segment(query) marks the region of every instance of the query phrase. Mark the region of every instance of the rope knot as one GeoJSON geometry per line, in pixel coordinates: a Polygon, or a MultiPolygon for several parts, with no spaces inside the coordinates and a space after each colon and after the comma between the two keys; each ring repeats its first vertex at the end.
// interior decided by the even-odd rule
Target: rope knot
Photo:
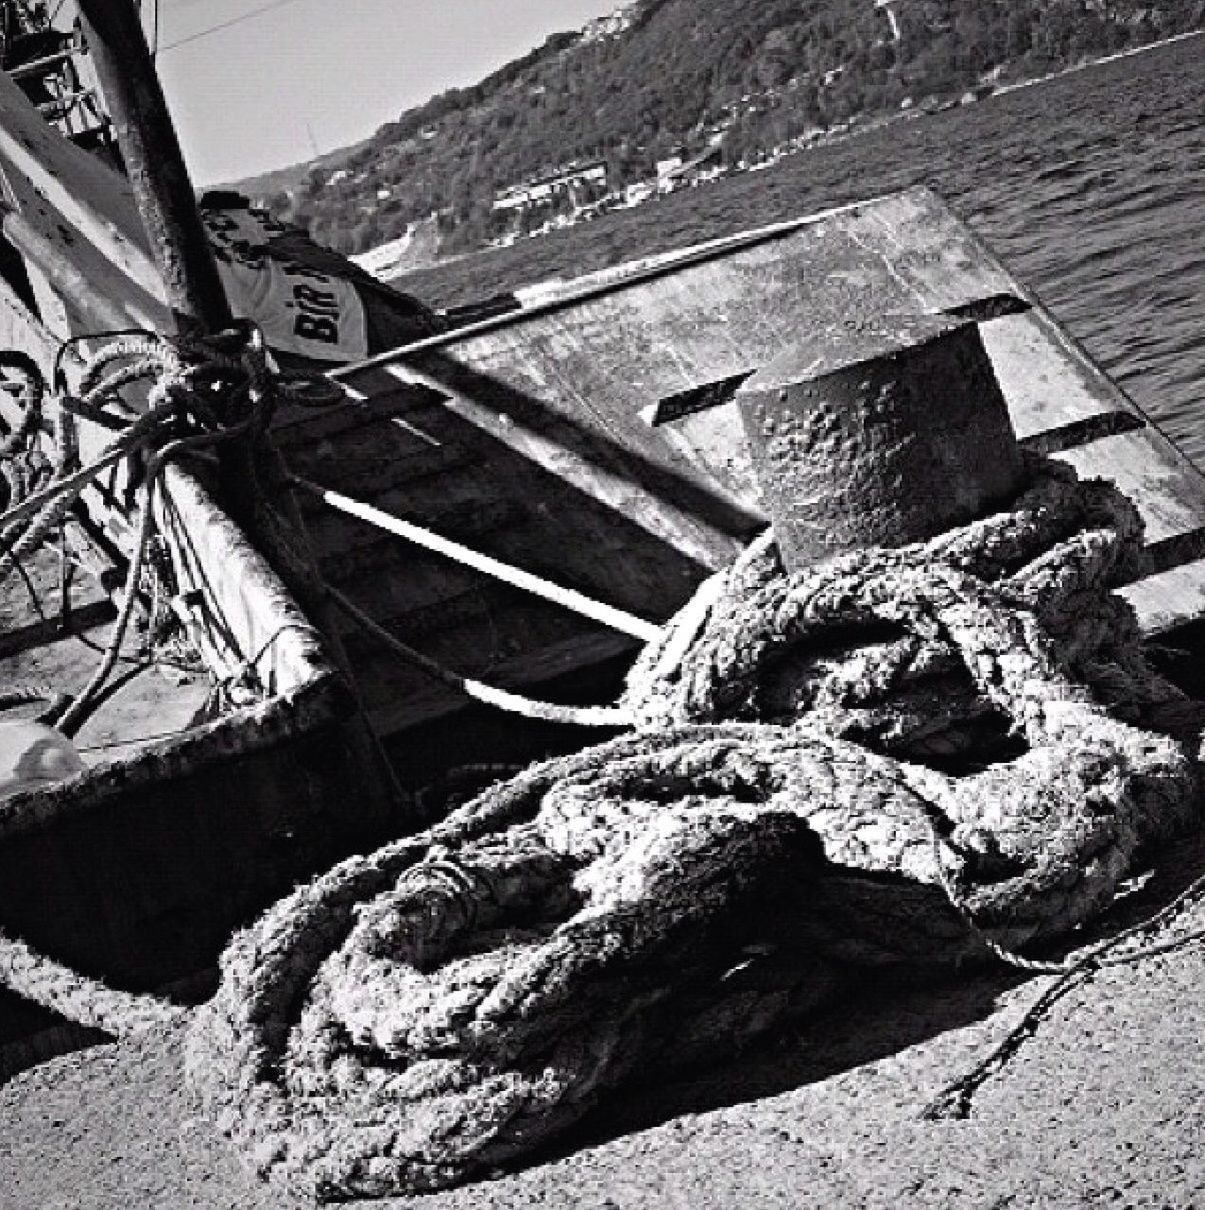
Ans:
{"type": "MultiPolygon", "coordinates": [[[[792,577],[785,574],[768,535],[707,584],[636,661],[622,705],[644,728],[493,786],[423,835],[349,862],[280,904],[226,952],[222,989],[193,1025],[189,1073],[216,1117],[276,1174],[331,1198],[439,1189],[522,1153],[574,1121],[599,1094],[634,1075],[724,1050],[827,999],[847,964],[953,963],[992,955],[1029,971],[1052,968],[1014,950],[1068,935],[1107,905],[1142,843],[1188,825],[1196,811],[1197,771],[1182,742],[1116,716],[1184,699],[1144,664],[1132,616],[1107,591],[1140,558],[1141,530],[1131,505],[1103,484],[1080,484],[1065,466],[1031,460],[1029,486],[1007,510],[911,547],[846,554],[792,577]]],[[[952,1091],[942,1111],[965,1112],[970,1103],[952,1091]]]]}

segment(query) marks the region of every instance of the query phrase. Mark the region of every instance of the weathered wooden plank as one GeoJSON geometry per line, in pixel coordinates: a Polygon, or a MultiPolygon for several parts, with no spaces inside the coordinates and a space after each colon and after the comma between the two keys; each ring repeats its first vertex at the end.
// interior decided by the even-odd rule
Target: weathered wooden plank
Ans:
{"type": "Polygon", "coordinates": [[[129,182],[98,159],[67,141],[47,123],[7,74],[0,79],[0,112],[5,116],[0,126],[0,157],[29,182],[38,197],[92,245],[103,252],[108,261],[153,298],[163,299],[159,272],[146,247],[145,236],[129,182]]]}
{"type": "Polygon", "coordinates": [[[1152,432],[1146,428],[1103,438],[1080,447],[1062,452],[1057,457],[1073,466],[1081,477],[1105,477],[1139,505],[1146,527],[1146,540],[1149,545],[1163,543],[1173,537],[1194,532],[1205,525],[1205,477],[1193,474],[1174,474],[1176,467],[1170,456],[1158,457],[1161,451],[1152,441],[1152,432]]]}
{"type": "MultiPolygon", "coordinates": [[[[163,327],[171,318],[162,301],[162,285],[145,246],[145,239],[128,182],[97,159],[66,141],[46,123],[7,75],[0,74],[0,173],[6,202],[20,213],[23,220],[103,296],[120,302],[121,307],[146,326],[163,327]]],[[[29,270],[44,323],[59,337],[96,329],[86,312],[48,286],[34,266],[29,270]]]]}
{"type": "Polygon", "coordinates": [[[741,544],[734,534],[749,533],[757,525],[757,515],[729,497],[714,481],[705,484],[697,473],[684,473],[643,457],[634,446],[623,446],[605,433],[575,423],[565,415],[543,408],[537,399],[446,358],[424,355],[422,368],[410,365],[395,368],[399,379],[446,392],[445,407],[530,462],[546,470],[640,526],[657,539],[696,560],[704,568],[713,569],[729,561],[741,544]]]}
{"type": "Polygon", "coordinates": [[[1016,434],[1024,442],[1095,418],[1133,415],[1133,408],[1093,364],[1070,355],[1048,316],[1038,307],[1024,314],[1001,317],[980,324],[980,332],[1007,401],[1016,434]]]}
{"type": "MultiPolygon", "coordinates": [[[[616,266],[604,282],[567,284],[559,299],[465,333],[433,338],[348,373],[369,389],[384,369],[443,393],[449,410],[508,448],[702,562],[719,561],[761,515],[735,408],[702,409],[680,424],[651,429],[645,417],[659,401],[743,376],[783,351],[796,331],[865,317],[963,308],[984,298],[1011,293],[1037,304],[1031,310],[988,318],[980,326],[1018,434],[1029,447],[1063,456],[1085,476],[1106,475],[1134,497],[1147,525],[1148,539],[1159,566],[1193,557],[1197,533],[1205,522],[1205,481],[943,203],[927,190],[911,191],[637,266],[616,266]]],[[[1187,620],[1200,615],[1199,598],[1175,580],[1182,601],[1168,613],[1187,620]]]]}
{"type": "Polygon", "coordinates": [[[1188,623],[1205,617],[1205,557],[1199,557],[1155,573],[1120,589],[1119,593],[1133,606],[1144,634],[1154,636],[1164,634],[1188,623]]]}

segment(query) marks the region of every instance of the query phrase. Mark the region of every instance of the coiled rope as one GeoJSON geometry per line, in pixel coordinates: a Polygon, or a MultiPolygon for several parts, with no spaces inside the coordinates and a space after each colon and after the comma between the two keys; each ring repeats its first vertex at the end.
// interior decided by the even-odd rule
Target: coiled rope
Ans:
{"type": "MultiPolygon", "coordinates": [[[[54,473],[54,464],[40,447],[40,435],[46,391],[45,380],[33,359],[18,350],[0,350],[0,369],[16,375],[15,394],[22,418],[0,445],[0,470],[6,490],[4,504],[24,498],[47,484],[54,473]]],[[[7,536],[0,532],[0,541],[7,547],[7,536]]],[[[62,461],[70,456],[70,451],[65,449],[62,461]]]]}
{"type": "Polygon", "coordinates": [[[1005,666],[1014,647],[1048,647],[1051,659],[1082,687],[1058,689],[1100,701],[1121,718],[1135,720],[1185,704],[1183,694],[1151,671],[1142,654],[1134,611],[1107,589],[1145,571],[1141,521],[1133,504],[1106,481],[1079,482],[1070,466],[1030,456],[1028,486],[1011,507],[932,539],[895,549],[860,551],[834,558],[794,578],[785,575],[769,534],[753,544],[732,567],[718,573],[696,598],[705,608],[685,610],[667,626],[662,642],[648,645],[630,674],[623,704],[645,726],[732,718],[787,722],[804,715],[849,738],[865,740],[901,756],[951,756],[983,745],[984,727],[1001,704],[963,674],[957,647],[964,642],[972,660],[1005,666]],[[935,572],[947,577],[946,603],[920,588],[935,572]],[[994,622],[974,605],[985,592],[998,605],[994,622]]]}
{"type": "Polygon", "coordinates": [[[831,996],[849,965],[948,964],[993,954],[1034,966],[1014,951],[1067,936],[1107,906],[1141,847],[1189,828],[1197,816],[1199,735],[1185,732],[1188,702],[1144,664],[1133,617],[1106,589],[1141,564],[1141,527],[1132,506],[1112,489],[1035,460],[1029,489],[1006,511],[912,548],[860,552],[787,577],[766,540],[705,587],[636,664],[624,702],[649,728],[535,767],[485,793],[424,834],[346,862],[281,902],[227,948],[218,994],[191,1020],[188,1074],[221,1129],[239,1141],[257,1172],[322,1199],[420,1192],[462,1181],[545,1143],[631,1075],[720,1054],[831,996]],[[1162,733],[1125,721],[1156,715],[1174,720],[1162,733]]]}
{"type": "MultiPolygon", "coordinates": [[[[1141,844],[1170,836],[1193,821],[1197,794],[1196,747],[1122,720],[1177,712],[1184,700],[1144,665],[1133,620],[1105,589],[1137,568],[1142,536],[1134,510],[1111,490],[1037,463],[1032,486],[1011,510],[917,547],[848,556],[796,577],[784,576],[766,540],[706,586],[637,663],[621,706],[652,728],[532,769],[484,794],[423,835],[347,862],[282,902],[227,949],[220,992],[191,1022],[188,1072],[223,1130],[242,1141],[259,1171],[323,1198],[438,1189],[526,1152],[575,1121],[605,1091],[638,1071],[716,1055],[820,1003],[838,987],[844,963],[951,962],[990,951],[1027,965],[1014,948],[1066,935],[1106,906],[1141,844]],[[920,756],[1000,757],[990,724],[1004,717],[1030,746],[1026,754],[958,778],[915,762],[920,756]]],[[[25,994],[120,1035],[177,1015],[163,1002],[111,992],[7,940],[0,945],[0,971],[25,994]]]]}
{"type": "MultiPolygon", "coordinates": [[[[66,734],[73,735],[93,710],[118,661],[144,578],[154,565],[155,501],[164,468],[177,458],[238,437],[249,438],[263,430],[277,401],[330,403],[344,398],[337,384],[270,372],[261,332],[246,324],[212,338],[172,340],[140,330],[116,334],[86,361],[77,388],[68,392],[64,367],[65,354],[79,339],[64,344],[55,367],[55,384],[59,391],[58,456],[35,490],[14,494],[0,520],[0,584],[21,566],[21,560],[54,536],[86,488],[119,463],[128,459],[140,463],[140,499],[133,546],[116,621],[97,670],[55,724],[66,734]],[[83,416],[117,434],[89,466],[79,468],[73,418],[83,416]],[[118,391],[139,384],[150,384],[145,409],[136,413],[124,403],[118,391]]],[[[0,356],[0,365],[17,369],[29,380],[23,425],[11,435],[12,455],[29,442],[40,424],[45,387],[35,365],[22,354],[0,356]]]]}
{"type": "MultiPolygon", "coordinates": [[[[56,533],[83,490],[125,459],[140,463],[140,500],[135,538],[118,615],[99,664],[86,685],[72,697],[43,686],[11,686],[0,693],[0,707],[46,699],[51,705],[42,718],[68,736],[74,734],[100,699],[118,660],[148,563],[154,560],[154,502],[166,466],[176,458],[263,429],[278,399],[310,405],[337,402],[345,397],[338,385],[269,371],[262,335],[249,324],[204,340],[171,340],[142,331],[117,333],[86,361],[76,391],[68,392],[64,369],[65,354],[77,341],[70,341],[61,349],[55,372],[58,401],[55,457],[47,458],[45,470],[33,484],[12,474],[13,462],[37,452],[47,387],[35,363],[20,352],[0,352],[0,366],[20,374],[23,420],[0,448],[10,492],[6,511],[0,515],[0,584],[21,566],[21,561],[56,533]],[[74,417],[80,415],[118,433],[94,461],[81,469],[74,440],[74,417]],[[150,384],[144,411],[127,408],[117,391],[138,384],[150,384]]],[[[116,991],[0,933],[0,985],[83,1025],[123,1037],[178,1017],[181,1010],[155,997],[116,991]]]]}

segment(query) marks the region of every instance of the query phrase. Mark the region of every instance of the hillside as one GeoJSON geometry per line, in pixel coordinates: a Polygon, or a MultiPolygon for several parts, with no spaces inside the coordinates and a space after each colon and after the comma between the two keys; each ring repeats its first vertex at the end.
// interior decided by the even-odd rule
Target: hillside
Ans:
{"type": "Polygon", "coordinates": [[[626,185],[656,177],[656,165],[710,151],[724,167],[738,167],[793,139],[811,137],[859,116],[955,97],[987,80],[1033,75],[1205,24],[1205,0],[892,0],[888,9],[865,0],[637,0],[610,19],[554,37],[472,87],[445,92],[381,128],[365,143],[304,168],[252,183],[249,191],[320,240],[343,251],[360,252],[403,236],[412,222],[436,214],[444,251],[463,252],[504,235],[546,226],[551,216],[618,197],[626,185]],[[521,191],[514,187],[560,174],[551,186],[521,191]]]}
{"type": "Polygon", "coordinates": [[[316,159],[283,167],[242,179],[230,185],[220,185],[215,188],[236,188],[253,197],[260,198],[296,189],[310,173],[325,168],[332,172],[343,166],[350,157],[371,141],[365,140],[348,147],[338,148],[323,154],[316,159]]]}

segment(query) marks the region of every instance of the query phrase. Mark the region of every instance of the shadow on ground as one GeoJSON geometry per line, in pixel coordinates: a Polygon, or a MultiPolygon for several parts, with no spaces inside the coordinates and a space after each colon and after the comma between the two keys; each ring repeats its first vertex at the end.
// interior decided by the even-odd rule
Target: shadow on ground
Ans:
{"type": "MultiPolygon", "coordinates": [[[[675,1119],[777,1096],[893,1056],[945,1033],[988,1019],[1004,994],[1031,981],[1035,987],[1022,993],[1026,1001],[1035,997],[1050,981],[1005,966],[960,972],[931,971],[850,972],[850,981],[832,1005],[771,1035],[720,1063],[679,1073],[675,1078],[626,1086],[605,1097],[585,1119],[521,1167],[547,1162],[675,1119]]],[[[1095,925],[1076,936],[1064,952],[1107,938],[1147,919],[1186,893],[1205,872],[1205,833],[1205,828],[1146,858],[1145,870],[1095,925]]],[[[1056,952],[1039,955],[1056,961],[1062,955],[1056,952]]],[[[1205,895],[1204,889],[1192,893],[1190,901],[1205,895]]],[[[951,1081],[963,1073],[951,1070],[951,1081]]],[[[916,1104],[918,1117],[925,1106],[916,1104]]]]}

